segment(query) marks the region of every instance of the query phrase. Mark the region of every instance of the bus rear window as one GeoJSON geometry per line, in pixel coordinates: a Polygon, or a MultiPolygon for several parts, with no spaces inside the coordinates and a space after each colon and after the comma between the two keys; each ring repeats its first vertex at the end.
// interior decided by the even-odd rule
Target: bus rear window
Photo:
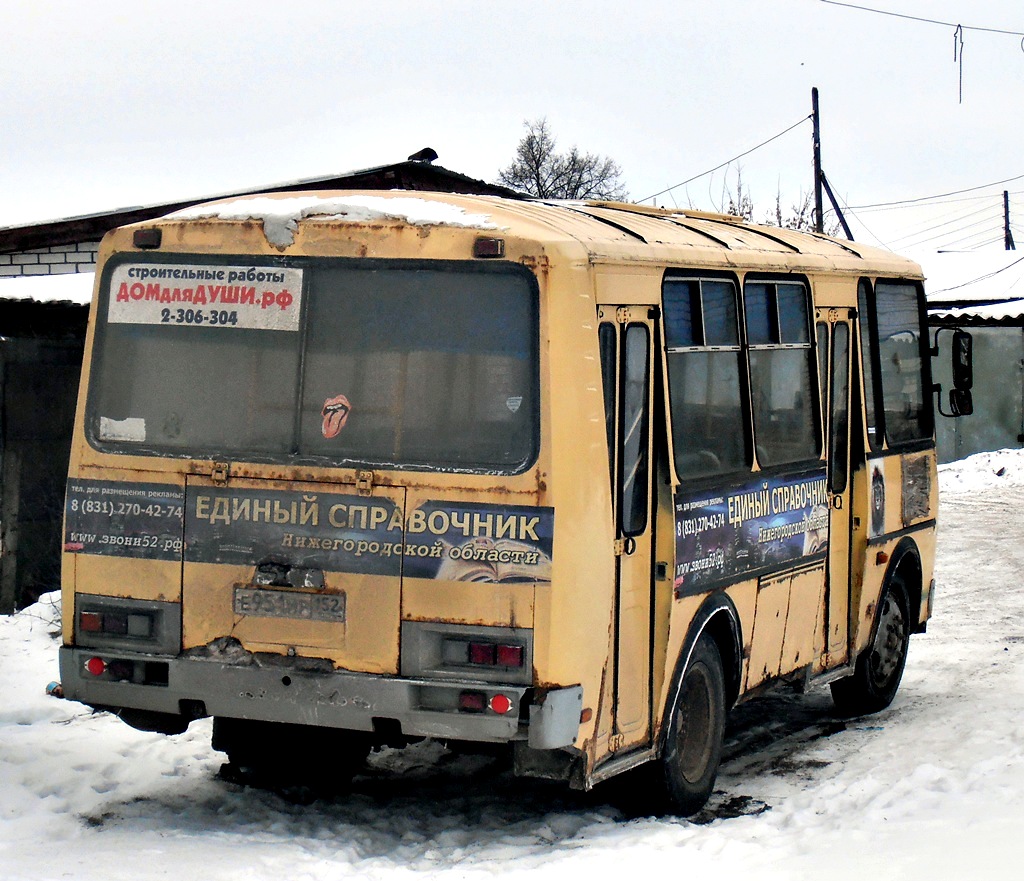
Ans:
{"type": "MultiPolygon", "coordinates": [[[[520,268],[367,261],[318,261],[259,273],[284,282],[245,295],[246,284],[211,303],[210,284],[203,287],[205,303],[196,301],[197,282],[189,282],[192,303],[149,301],[150,280],[141,287],[130,279],[155,274],[153,265],[121,263],[106,273],[108,293],[101,305],[106,320],[99,323],[89,402],[89,429],[93,445],[105,450],[207,458],[297,460],[339,465],[368,464],[513,473],[525,469],[535,457],[538,437],[537,298],[534,277],[520,268]]],[[[189,272],[217,276],[240,268],[196,263],[189,272]]],[[[161,281],[161,292],[186,291],[181,280],[161,281]]]]}

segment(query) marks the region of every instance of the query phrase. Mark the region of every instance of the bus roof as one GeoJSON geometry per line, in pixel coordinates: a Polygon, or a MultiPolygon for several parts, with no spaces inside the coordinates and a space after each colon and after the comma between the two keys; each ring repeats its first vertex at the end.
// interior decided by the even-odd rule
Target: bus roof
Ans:
{"type": "Polygon", "coordinates": [[[749,223],[737,216],[684,209],[667,209],[629,203],[598,201],[561,201],[405,191],[324,191],[305,194],[269,193],[203,204],[169,215],[162,220],[217,219],[229,221],[261,220],[269,243],[282,250],[293,242],[298,225],[305,220],[378,225],[384,223],[466,228],[536,240],[543,244],[574,241],[584,248],[593,262],[614,261],[741,265],[761,268],[866,271],[922,278],[918,264],[882,249],[819,234],[749,223]]]}

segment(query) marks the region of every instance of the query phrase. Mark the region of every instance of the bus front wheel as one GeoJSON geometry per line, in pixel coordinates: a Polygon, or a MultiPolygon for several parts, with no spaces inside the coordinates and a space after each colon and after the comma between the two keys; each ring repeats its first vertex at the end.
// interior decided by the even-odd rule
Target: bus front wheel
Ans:
{"type": "Polygon", "coordinates": [[[715,642],[707,635],[702,635],[698,641],[681,681],[679,695],[670,719],[659,769],[666,806],[669,812],[685,816],[699,812],[711,795],[721,758],[726,716],[725,678],[720,653],[715,642]]]}
{"type": "Polygon", "coordinates": [[[896,694],[904,669],[909,645],[910,629],[909,605],[906,587],[898,576],[893,576],[890,581],[879,603],[873,639],[867,649],[858,657],[853,675],[831,684],[833,703],[842,715],[863,715],[877,712],[889,706],[896,694]]]}

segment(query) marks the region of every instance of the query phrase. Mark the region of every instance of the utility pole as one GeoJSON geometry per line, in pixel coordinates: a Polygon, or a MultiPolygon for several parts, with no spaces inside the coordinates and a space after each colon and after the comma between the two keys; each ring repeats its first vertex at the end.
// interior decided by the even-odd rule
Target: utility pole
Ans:
{"type": "Polygon", "coordinates": [[[814,212],[814,230],[819,233],[824,233],[822,189],[826,193],[848,240],[853,241],[854,237],[836,198],[821,167],[820,130],[820,124],[817,87],[812,87],[813,154],[815,207],[814,212]]]}
{"type": "Polygon", "coordinates": [[[814,177],[814,196],[815,200],[814,219],[815,232],[824,233],[823,216],[822,183],[822,177],[818,91],[817,87],[812,87],[813,153],[814,177]]]}
{"type": "Polygon", "coordinates": [[[1005,250],[1015,250],[1015,246],[1010,226],[1009,202],[1008,191],[1004,191],[1003,195],[1004,211],[1004,240],[1005,250]]]}

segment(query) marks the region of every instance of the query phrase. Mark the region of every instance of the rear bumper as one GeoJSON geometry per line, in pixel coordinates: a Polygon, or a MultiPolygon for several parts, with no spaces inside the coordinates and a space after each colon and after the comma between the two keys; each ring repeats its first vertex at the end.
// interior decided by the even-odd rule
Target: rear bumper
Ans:
{"type": "Polygon", "coordinates": [[[343,672],[311,672],[286,663],[235,665],[216,660],[160,656],[65,647],[60,650],[60,673],[65,696],[95,707],[134,710],[193,718],[204,715],[281,722],[371,732],[384,720],[397,720],[404,735],[486,742],[526,741],[531,748],[550,749],[571,746],[578,733],[583,691],[580,686],[547,690],[541,695],[526,687],[467,681],[433,681],[343,672]],[[484,710],[472,713],[459,709],[459,695],[468,691],[484,695],[484,710]],[[86,670],[87,661],[99,657],[119,673],[116,678],[108,673],[96,676],[86,670]],[[511,700],[511,708],[504,714],[490,710],[490,698],[500,694],[511,700]]]}

